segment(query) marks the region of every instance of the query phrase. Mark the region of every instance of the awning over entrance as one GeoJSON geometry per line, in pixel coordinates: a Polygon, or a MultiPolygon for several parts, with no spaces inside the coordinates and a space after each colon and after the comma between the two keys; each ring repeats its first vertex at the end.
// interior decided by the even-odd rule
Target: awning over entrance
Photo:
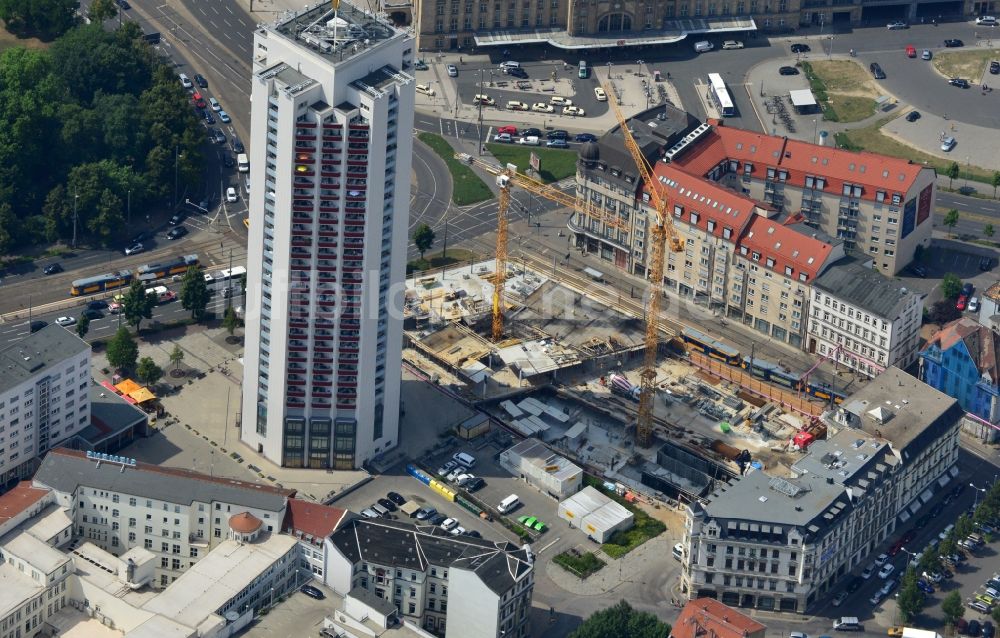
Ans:
{"type": "Polygon", "coordinates": [[[916,515],[922,505],[922,504],[919,500],[915,500],[909,507],[909,511],[914,515],[916,515]]]}
{"type": "Polygon", "coordinates": [[[938,479],[938,482],[941,487],[945,487],[950,480],[950,477],[946,474],[938,479]]]}
{"type": "Polygon", "coordinates": [[[899,519],[901,523],[904,523],[912,517],[904,510],[899,515],[899,519]]]}
{"type": "Polygon", "coordinates": [[[957,477],[960,473],[957,467],[958,466],[952,466],[949,471],[949,474],[953,477],[957,477]]]}
{"type": "Polygon", "coordinates": [[[932,493],[930,490],[926,490],[920,494],[920,499],[925,503],[929,502],[932,498],[932,493]]]}
{"type": "Polygon", "coordinates": [[[497,47],[526,44],[548,44],[557,48],[571,50],[594,49],[608,47],[627,47],[660,44],[672,44],[683,40],[690,35],[719,35],[728,33],[756,31],[757,27],[753,19],[748,17],[713,17],[713,18],[669,20],[663,30],[645,30],[638,33],[628,32],[607,33],[584,36],[572,36],[561,28],[489,31],[480,33],[475,36],[476,45],[482,47],[497,47]]]}

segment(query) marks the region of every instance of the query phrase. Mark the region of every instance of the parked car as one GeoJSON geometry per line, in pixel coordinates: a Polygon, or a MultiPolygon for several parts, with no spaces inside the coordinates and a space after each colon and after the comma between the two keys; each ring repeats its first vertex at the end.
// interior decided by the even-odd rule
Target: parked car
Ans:
{"type": "Polygon", "coordinates": [[[552,105],[542,102],[537,102],[531,105],[531,110],[535,112],[550,113],[554,113],[554,108],[552,105]]]}
{"type": "Polygon", "coordinates": [[[889,556],[884,553],[877,555],[874,561],[875,566],[881,567],[889,560],[889,556]]]}
{"type": "Polygon", "coordinates": [[[370,508],[366,508],[361,510],[360,514],[365,517],[371,519],[375,519],[380,518],[377,512],[370,508]]]}
{"type": "Polygon", "coordinates": [[[188,234],[187,228],[183,226],[177,226],[166,233],[166,238],[169,240],[175,240],[188,234]]]}
{"type": "Polygon", "coordinates": [[[508,101],[506,107],[508,110],[521,111],[528,111],[530,107],[527,103],[519,101],[508,101]]]}
{"type": "Polygon", "coordinates": [[[923,49],[921,54],[921,58],[924,60],[931,60],[932,58],[932,52],[928,49],[923,49]]]}
{"type": "Polygon", "coordinates": [[[869,600],[869,601],[873,606],[877,606],[886,596],[880,590],[876,590],[872,595],[869,600]]]}
{"type": "Polygon", "coordinates": [[[579,107],[575,106],[567,106],[562,109],[563,115],[567,115],[572,116],[581,117],[585,116],[585,110],[579,107]]]}
{"type": "Polygon", "coordinates": [[[914,122],[919,119],[920,119],[921,115],[918,111],[914,110],[908,113],[905,118],[907,122],[914,122]]]}
{"type": "Polygon", "coordinates": [[[994,60],[990,62],[989,68],[989,72],[995,75],[1000,73],[1000,61],[994,60]]]}
{"type": "Polygon", "coordinates": [[[970,84],[968,80],[963,78],[950,78],[948,81],[949,84],[956,87],[966,89],[970,88],[970,84]]]}
{"type": "Polygon", "coordinates": [[[467,530],[463,526],[458,526],[451,529],[449,533],[454,536],[460,536],[465,534],[467,530]]]}
{"type": "Polygon", "coordinates": [[[886,563],[888,564],[883,565],[881,569],[878,573],[879,578],[883,579],[887,579],[894,572],[895,568],[891,563],[886,563]]]}
{"type": "Polygon", "coordinates": [[[517,141],[518,145],[539,146],[540,144],[540,139],[536,136],[526,136],[524,137],[520,137],[517,141]]]}
{"type": "Polygon", "coordinates": [[[303,585],[300,589],[301,592],[314,599],[321,600],[325,598],[325,596],[322,591],[315,587],[310,585],[303,585]]]}
{"type": "Polygon", "coordinates": [[[838,607],[845,601],[849,594],[845,591],[842,591],[836,594],[832,600],[833,607],[838,607]]]}
{"type": "Polygon", "coordinates": [[[908,45],[905,49],[905,53],[908,58],[916,58],[917,56],[916,48],[912,45],[908,45]]]}
{"type": "Polygon", "coordinates": [[[900,30],[908,28],[908,24],[904,22],[900,21],[895,21],[887,24],[887,30],[900,30]]]}
{"type": "Polygon", "coordinates": [[[566,149],[570,147],[565,139],[553,139],[546,142],[546,147],[551,148],[562,149],[566,149]]]}
{"type": "Polygon", "coordinates": [[[561,139],[565,140],[568,139],[568,132],[564,130],[558,129],[550,131],[545,136],[550,140],[557,139],[561,139]]]}
{"type": "Polygon", "coordinates": [[[964,42],[959,39],[947,39],[943,41],[946,48],[958,48],[964,46],[964,42]]]}
{"type": "Polygon", "coordinates": [[[604,89],[600,87],[595,87],[594,91],[595,95],[595,99],[602,102],[607,101],[607,95],[604,89]]]}
{"type": "Polygon", "coordinates": [[[229,203],[233,203],[238,201],[238,198],[235,187],[228,187],[226,190],[226,201],[229,203]]]}
{"type": "Polygon", "coordinates": [[[484,479],[480,477],[477,477],[465,485],[464,487],[468,492],[472,493],[477,491],[486,485],[486,483],[484,479]]]}
{"type": "Polygon", "coordinates": [[[917,582],[917,587],[923,591],[928,594],[934,594],[935,590],[933,586],[928,582],[920,578],[917,582]]]}
{"type": "MultiPolygon", "coordinates": [[[[978,297],[971,297],[968,304],[968,310],[971,312],[978,312],[979,308],[979,301],[978,297]]],[[[979,545],[967,539],[964,542],[968,544],[969,549],[974,549],[979,545]]]]}
{"type": "Polygon", "coordinates": [[[231,119],[225,110],[219,110],[218,113],[219,120],[223,123],[231,123],[231,119]]]}
{"type": "Polygon", "coordinates": [[[795,43],[790,46],[790,51],[793,53],[807,53],[811,50],[808,44],[800,43],[795,43]]]}
{"type": "Polygon", "coordinates": [[[877,568],[873,565],[868,565],[863,569],[861,573],[861,577],[865,580],[870,579],[875,572],[877,568]]]}
{"type": "MultiPolygon", "coordinates": [[[[989,614],[991,610],[990,606],[979,600],[973,600],[968,603],[968,607],[977,611],[984,614],[989,614]]],[[[965,634],[967,632],[961,631],[959,632],[965,634]]]]}
{"type": "Polygon", "coordinates": [[[509,144],[513,142],[513,139],[510,133],[501,133],[494,136],[493,142],[498,143],[504,143],[509,144]]]}
{"type": "Polygon", "coordinates": [[[870,63],[870,71],[875,80],[879,80],[886,79],[886,75],[879,64],[876,62],[870,63]]]}
{"type": "Polygon", "coordinates": [[[125,248],[124,253],[127,256],[131,256],[142,252],[146,249],[142,243],[135,243],[125,248]]]}
{"type": "Polygon", "coordinates": [[[453,469],[458,465],[457,461],[449,460],[437,469],[437,474],[441,476],[445,476],[453,469]]]}
{"type": "Polygon", "coordinates": [[[744,49],[744,44],[742,41],[734,40],[727,40],[723,42],[721,49],[726,50],[744,49]]]}
{"type": "Polygon", "coordinates": [[[505,125],[497,128],[497,134],[507,134],[513,136],[518,135],[518,128],[514,125],[505,125]]]}
{"type": "Polygon", "coordinates": [[[473,99],[473,104],[477,104],[485,106],[496,106],[496,102],[494,98],[484,94],[476,94],[473,99]]]}
{"type": "Polygon", "coordinates": [[[418,520],[426,520],[432,517],[438,513],[435,508],[426,506],[419,509],[414,513],[414,517],[418,520]]]}
{"type": "Polygon", "coordinates": [[[597,142],[597,136],[591,133],[580,133],[575,136],[574,141],[577,142],[597,142]]]}
{"type": "Polygon", "coordinates": [[[799,74],[799,69],[793,66],[781,66],[778,71],[780,75],[788,76],[797,75],[799,74]]]}
{"type": "Polygon", "coordinates": [[[946,136],[942,141],[941,146],[941,150],[947,152],[952,150],[956,144],[956,139],[952,136],[946,136]]]}
{"type": "Polygon", "coordinates": [[[60,273],[64,271],[64,269],[59,262],[47,265],[43,270],[44,275],[51,275],[60,273]]]}
{"type": "Polygon", "coordinates": [[[457,67],[453,64],[448,64],[446,68],[449,77],[458,77],[458,71],[457,67]]]}
{"type": "Polygon", "coordinates": [[[394,512],[398,509],[396,504],[393,501],[386,498],[381,498],[376,502],[381,506],[390,512],[394,512]]]}
{"type": "Polygon", "coordinates": [[[931,572],[923,571],[922,577],[933,583],[939,583],[943,580],[943,576],[938,572],[931,572]]]}
{"type": "Polygon", "coordinates": [[[391,491],[386,494],[387,499],[391,501],[398,506],[400,506],[406,503],[406,499],[399,494],[391,491]]]}
{"type": "Polygon", "coordinates": [[[448,518],[440,524],[441,529],[445,531],[450,531],[458,526],[459,520],[452,518],[448,518]]]}
{"type": "Polygon", "coordinates": [[[435,90],[428,85],[424,84],[417,84],[415,87],[416,92],[432,97],[435,95],[435,90]]]}

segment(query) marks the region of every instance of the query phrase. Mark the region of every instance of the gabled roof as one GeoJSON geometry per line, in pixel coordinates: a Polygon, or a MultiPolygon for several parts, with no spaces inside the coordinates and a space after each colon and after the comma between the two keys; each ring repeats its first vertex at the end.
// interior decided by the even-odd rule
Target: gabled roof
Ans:
{"type": "Polygon", "coordinates": [[[840,300],[886,321],[894,321],[917,294],[900,284],[898,280],[888,277],[866,265],[867,260],[851,256],[838,261],[815,279],[814,287],[840,300]]]}
{"type": "Polygon", "coordinates": [[[496,543],[485,539],[451,535],[435,525],[415,525],[399,521],[383,520],[372,520],[357,518],[349,521],[333,533],[330,538],[337,550],[352,563],[364,562],[425,572],[429,566],[448,567],[454,566],[474,571],[491,590],[501,595],[531,570],[532,560],[525,549],[507,542],[496,543]]]}
{"type": "Polygon", "coordinates": [[[81,486],[100,489],[173,503],[213,502],[218,501],[250,508],[278,511],[284,510],[286,500],[294,495],[296,491],[232,479],[210,476],[188,470],[140,462],[134,467],[124,468],[114,463],[100,463],[87,459],[83,451],[57,448],[46,455],[33,479],[34,485],[49,487],[57,491],[72,494],[81,486]]]}
{"type": "Polygon", "coordinates": [[[824,191],[840,196],[845,184],[862,186],[861,199],[876,201],[876,192],[883,191],[887,201],[891,201],[892,193],[906,194],[922,170],[932,170],[907,160],[866,152],[857,152],[729,127],[722,121],[709,120],[713,130],[673,161],[681,170],[700,177],[706,175],[710,170],[727,160],[740,162],[737,170],[742,173],[744,162],[753,164],[752,174],[760,180],[768,167],[787,171],[786,182],[801,188],[805,183],[807,175],[825,178],[824,191]]]}
{"type": "Polygon", "coordinates": [[[282,529],[285,533],[294,534],[299,531],[304,535],[310,536],[319,541],[331,535],[346,518],[347,510],[295,498],[288,501],[285,518],[282,524],[282,529]]]}
{"type": "MultiPolygon", "coordinates": [[[[735,242],[756,214],[758,207],[754,201],[711,181],[685,173],[672,164],[657,162],[654,166],[654,177],[662,186],[660,192],[668,201],[667,214],[688,224],[708,232],[709,221],[714,222],[714,227],[711,233],[714,237],[724,238],[723,228],[730,229],[729,241],[735,242]],[[683,210],[678,217],[675,206],[680,206],[683,210]],[[696,214],[698,221],[692,222],[692,213],[696,214]]],[[[645,184],[642,190],[646,190],[645,184]]]]}
{"type": "Polygon", "coordinates": [[[975,365],[980,376],[988,376],[995,387],[1000,381],[1000,370],[998,370],[998,350],[1000,350],[1000,333],[979,323],[971,317],[962,317],[946,325],[929,340],[925,350],[935,346],[946,352],[960,342],[964,343],[975,365]]]}
{"type": "Polygon", "coordinates": [[[713,598],[701,598],[687,603],[673,625],[670,634],[671,638],[743,638],[758,633],[762,636],[767,626],[713,598]]]}
{"type": "Polygon", "coordinates": [[[33,487],[30,481],[21,481],[17,486],[0,496],[0,525],[23,512],[49,494],[50,490],[42,488],[33,487]]]}
{"type": "Polygon", "coordinates": [[[816,230],[801,223],[783,224],[776,220],[757,215],[752,220],[739,244],[738,250],[741,254],[746,247],[746,257],[750,260],[755,252],[761,257],[757,260],[762,266],[767,266],[769,258],[773,260],[772,271],[796,280],[801,280],[800,275],[806,274],[806,281],[810,282],[822,271],[835,247],[842,244],[842,240],[830,238],[816,230]],[[787,268],[791,269],[789,273],[785,273],[787,268]]]}

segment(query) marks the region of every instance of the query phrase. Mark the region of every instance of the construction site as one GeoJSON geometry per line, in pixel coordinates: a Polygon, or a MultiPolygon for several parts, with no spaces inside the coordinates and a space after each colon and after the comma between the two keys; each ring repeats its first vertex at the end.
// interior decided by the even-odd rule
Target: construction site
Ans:
{"type": "Polygon", "coordinates": [[[809,442],[826,434],[816,417],[824,408],[823,402],[758,380],[738,366],[729,366],[690,351],[680,339],[661,340],[657,348],[650,445],[637,445],[636,431],[645,348],[645,321],[603,305],[569,283],[557,282],[518,263],[507,264],[503,340],[491,341],[492,299],[496,277],[494,260],[419,275],[407,282],[405,317],[407,345],[447,373],[451,388],[500,424],[526,438],[535,438],[592,472],[663,500],[695,498],[710,493],[716,480],[730,481],[752,467],[765,468],[792,464],[809,442]]]}

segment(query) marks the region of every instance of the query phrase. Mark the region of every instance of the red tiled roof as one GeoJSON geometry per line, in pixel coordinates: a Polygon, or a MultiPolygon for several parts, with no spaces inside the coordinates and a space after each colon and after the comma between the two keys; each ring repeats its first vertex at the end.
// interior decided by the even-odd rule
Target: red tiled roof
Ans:
{"type": "Polygon", "coordinates": [[[673,164],[689,174],[702,177],[714,167],[727,160],[740,162],[738,169],[742,173],[744,162],[753,164],[753,173],[759,180],[768,167],[788,171],[786,182],[803,188],[807,175],[825,178],[824,192],[840,195],[845,183],[862,186],[862,199],[876,201],[876,191],[884,191],[886,200],[891,202],[892,192],[905,194],[924,167],[906,160],[865,152],[857,152],[728,127],[718,120],[708,120],[714,127],[690,148],[673,160],[673,164]]]}
{"type": "Polygon", "coordinates": [[[994,386],[1000,383],[1000,370],[997,365],[1000,361],[1000,334],[988,327],[982,325],[970,317],[962,317],[946,325],[929,340],[924,350],[936,345],[941,351],[946,351],[952,348],[960,341],[964,343],[975,365],[980,376],[988,375],[994,386]]]}
{"type": "Polygon", "coordinates": [[[262,521],[248,512],[244,512],[231,516],[228,523],[231,530],[241,533],[251,533],[261,528],[262,521]]]}
{"type": "Polygon", "coordinates": [[[810,282],[820,273],[834,246],[799,230],[800,224],[786,225],[756,214],[738,245],[747,249],[746,258],[751,259],[755,252],[761,256],[756,262],[766,267],[769,258],[774,260],[771,270],[779,274],[788,276],[795,280],[800,280],[800,274],[805,273],[810,282]],[[792,270],[790,275],[786,275],[786,270],[789,266],[792,270]]]}
{"type": "Polygon", "coordinates": [[[748,616],[712,598],[701,598],[687,603],[673,625],[670,634],[671,638],[746,638],[757,634],[762,638],[767,627],[748,616]]]}
{"type": "Polygon", "coordinates": [[[347,511],[339,508],[297,499],[289,499],[285,517],[282,528],[286,533],[300,532],[305,535],[310,535],[316,539],[322,539],[332,534],[345,519],[347,511]]]}
{"type": "Polygon", "coordinates": [[[660,192],[668,201],[667,214],[691,225],[691,213],[697,213],[697,221],[694,225],[707,232],[709,220],[715,222],[712,234],[720,238],[724,237],[723,228],[728,228],[732,231],[729,240],[735,242],[754,216],[757,206],[754,201],[711,181],[689,175],[671,164],[657,162],[654,167],[654,177],[661,185],[660,192]],[[684,209],[679,219],[675,214],[674,208],[677,204],[684,209]]]}
{"type": "Polygon", "coordinates": [[[4,523],[31,507],[49,493],[49,489],[35,488],[30,481],[21,481],[12,490],[0,495],[0,524],[4,523]]]}

